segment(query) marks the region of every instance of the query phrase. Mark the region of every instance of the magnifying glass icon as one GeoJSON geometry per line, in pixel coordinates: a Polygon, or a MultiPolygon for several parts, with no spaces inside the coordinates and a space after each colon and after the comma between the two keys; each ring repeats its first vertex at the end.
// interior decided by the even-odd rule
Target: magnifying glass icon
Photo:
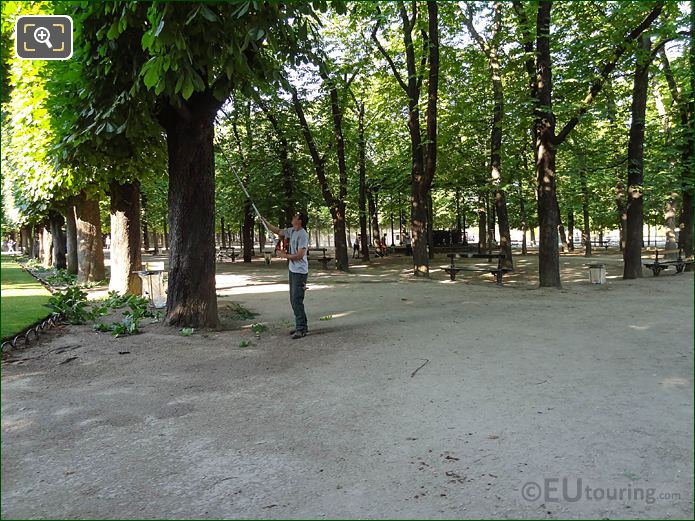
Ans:
{"type": "Polygon", "coordinates": [[[49,49],[53,48],[50,42],[50,34],[49,30],[42,26],[40,26],[35,29],[34,33],[34,37],[37,42],[45,44],[49,49]]]}

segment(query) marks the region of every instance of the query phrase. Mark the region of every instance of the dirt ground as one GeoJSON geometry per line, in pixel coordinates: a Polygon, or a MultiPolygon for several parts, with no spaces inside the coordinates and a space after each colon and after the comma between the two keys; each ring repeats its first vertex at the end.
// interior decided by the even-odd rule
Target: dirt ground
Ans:
{"type": "Polygon", "coordinates": [[[516,272],[502,288],[484,275],[453,282],[439,269],[428,282],[407,277],[407,258],[388,258],[369,268],[358,264],[350,275],[313,270],[306,299],[311,335],[294,342],[286,336],[291,317],[283,262],[219,265],[218,289],[223,331],[196,331],[190,338],[157,324],[146,324],[138,336],[117,339],[78,325],[50,334],[37,345],[14,353],[2,366],[2,518],[10,518],[594,518],[693,518],[693,275],[669,273],[622,282],[620,258],[614,253],[594,257],[608,265],[608,285],[588,285],[587,258],[562,256],[563,290],[536,289],[536,257],[516,257],[516,272]],[[260,314],[254,319],[240,322],[229,315],[232,301],[260,314]],[[248,325],[262,321],[269,329],[256,339],[248,325]],[[241,339],[251,340],[249,348],[238,347],[241,339]]]}

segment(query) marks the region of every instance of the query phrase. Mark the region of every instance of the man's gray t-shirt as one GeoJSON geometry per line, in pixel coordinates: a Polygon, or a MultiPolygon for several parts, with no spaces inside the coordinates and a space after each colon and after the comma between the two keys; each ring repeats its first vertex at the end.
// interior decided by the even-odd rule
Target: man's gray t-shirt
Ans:
{"type": "MultiPolygon", "coordinates": [[[[289,253],[293,255],[303,248],[308,250],[309,244],[309,236],[306,230],[302,228],[295,230],[293,226],[282,231],[284,236],[289,239],[289,253]]],[[[297,261],[289,260],[289,270],[292,272],[306,274],[308,273],[308,258],[306,253],[303,258],[297,261]]]]}

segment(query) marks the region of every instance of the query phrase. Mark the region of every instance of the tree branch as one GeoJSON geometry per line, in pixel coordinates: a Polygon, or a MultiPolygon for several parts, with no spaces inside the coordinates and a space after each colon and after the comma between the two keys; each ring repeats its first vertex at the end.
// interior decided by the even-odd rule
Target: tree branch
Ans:
{"type": "Polygon", "coordinates": [[[424,77],[424,73],[427,62],[428,57],[429,45],[429,40],[426,30],[421,32],[423,40],[423,53],[421,58],[420,67],[418,75],[417,86],[418,91],[420,90],[424,77]]]}
{"type": "MultiPolygon", "coordinates": [[[[378,49],[383,56],[387,61],[397,81],[403,90],[407,93],[408,91],[407,85],[404,82],[401,75],[398,70],[395,64],[379,40],[377,34],[379,28],[382,20],[378,20],[371,34],[371,38],[375,43],[378,49]]],[[[379,15],[381,11],[377,8],[379,15]]]]}
{"type": "Polygon", "coordinates": [[[598,77],[591,86],[587,95],[583,101],[583,106],[579,109],[578,113],[569,120],[555,138],[555,145],[559,145],[566,139],[568,135],[578,123],[581,117],[587,110],[597,95],[602,89],[607,78],[617,65],[618,61],[627,49],[628,44],[639,37],[652,23],[658,17],[662,10],[664,5],[664,1],[659,1],[652,10],[638,26],[630,32],[624,40],[615,51],[612,59],[604,64],[598,77]]]}
{"type": "Polygon", "coordinates": [[[535,52],[533,40],[529,27],[529,21],[524,6],[520,0],[513,0],[513,8],[517,15],[522,33],[524,51],[526,55],[525,62],[525,66],[529,80],[529,85],[531,97],[535,99],[537,95],[537,86],[535,58],[535,52]]]}
{"type": "Polygon", "coordinates": [[[469,2],[466,5],[467,14],[463,12],[463,8],[461,8],[461,13],[463,20],[464,24],[475,41],[488,58],[490,57],[490,49],[487,43],[484,39],[478,32],[475,28],[472,21],[472,12],[469,2]]]}

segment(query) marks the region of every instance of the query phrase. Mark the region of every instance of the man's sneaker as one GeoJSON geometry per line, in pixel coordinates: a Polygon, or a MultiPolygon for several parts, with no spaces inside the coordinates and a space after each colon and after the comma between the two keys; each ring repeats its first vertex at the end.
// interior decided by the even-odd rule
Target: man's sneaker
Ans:
{"type": "Polygon", "coordinates": [[[293,339],[297,339],[305,337],[307,333],[306,331],[299,330],[294,332],[291,338],[293,339]]]}
{"type": "MultiPolygon", "coordinates": [[[[289,335],[292,336],[298,331],[296,329],[292,329],[289,331],[289,335]]],[[[306,333],[304,334],[308,333],[308,329],[304,331],[306,333]]]]}

